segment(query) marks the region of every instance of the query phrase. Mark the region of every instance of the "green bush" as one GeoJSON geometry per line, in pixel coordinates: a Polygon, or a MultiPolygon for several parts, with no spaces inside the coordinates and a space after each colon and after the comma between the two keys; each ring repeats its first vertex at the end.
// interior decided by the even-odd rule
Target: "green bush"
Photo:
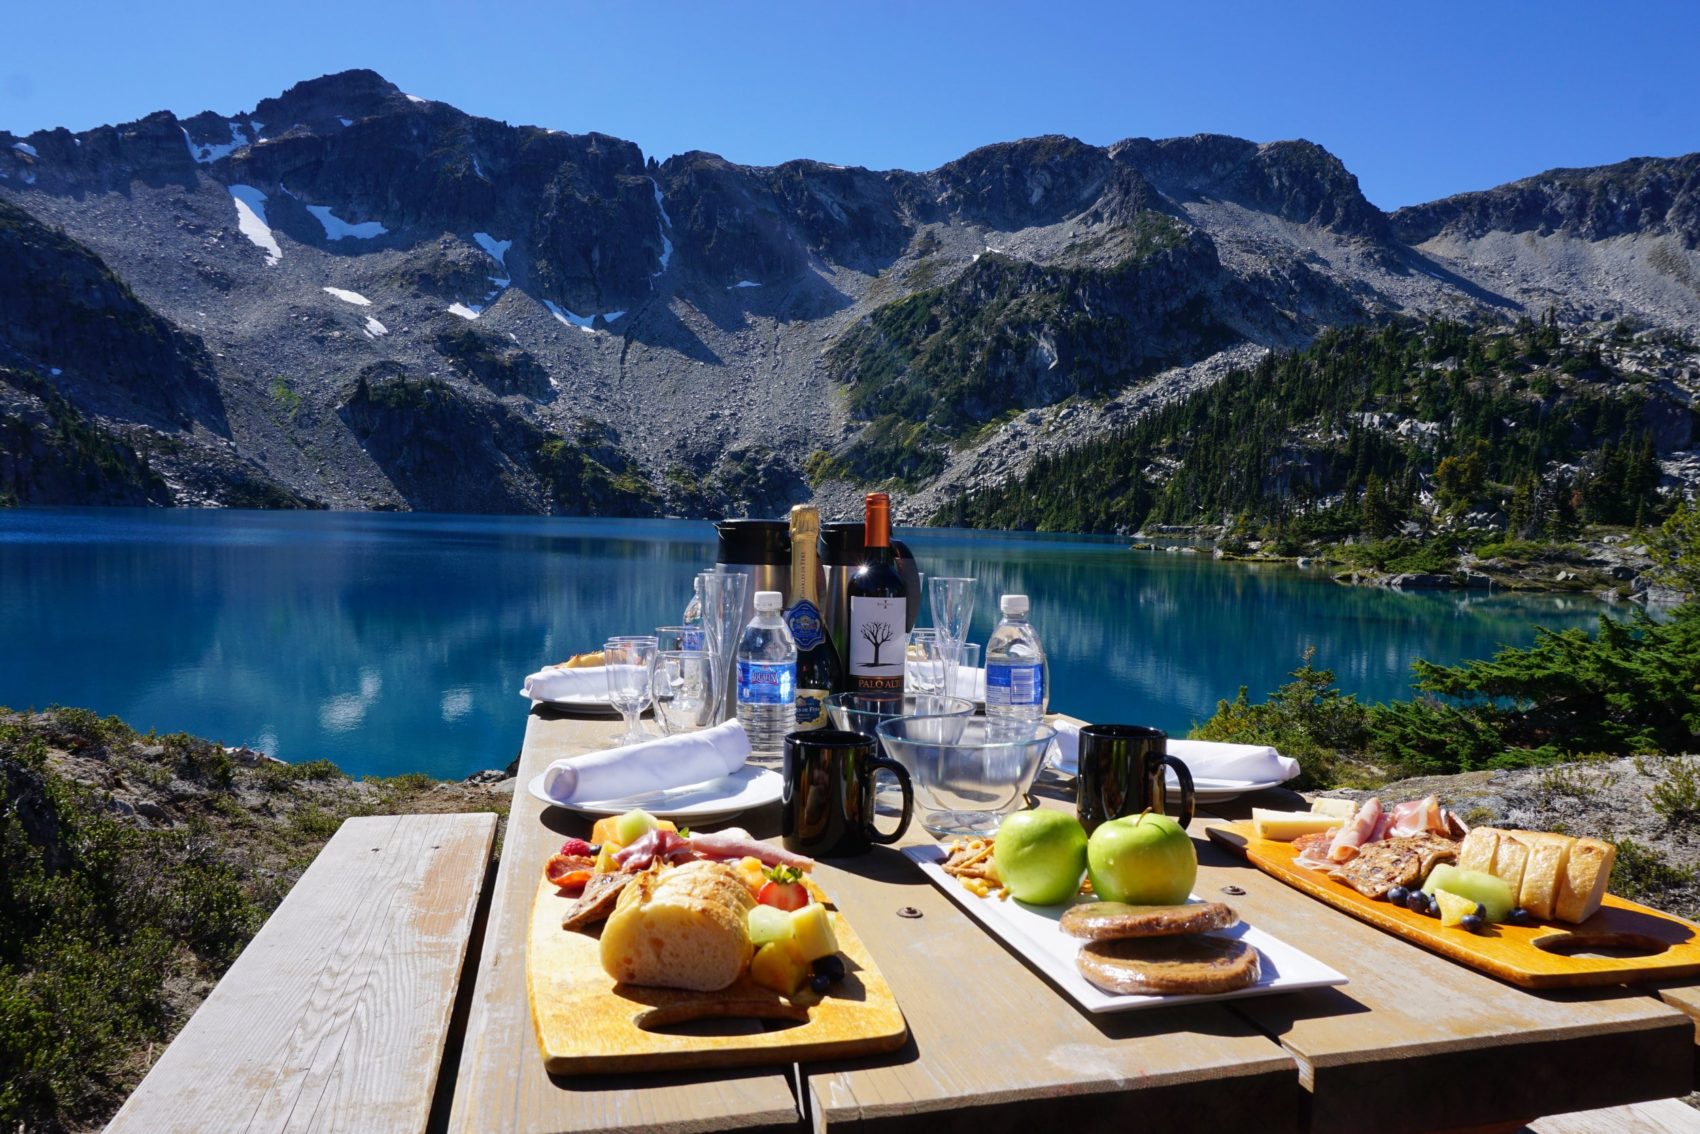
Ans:
{"type": "Polygon", "coordinates": [[[1313,667],[1314,647],[1306,647],[1300,666],[1291,673],[1293,680],[1279,688],[1264,703],[1250,703],[1243,685],[1233,701],[1219,700],[1214,716],[1192,730],[1191,737],[1215,741],[1267,745],[1301,762],[1301,775],[1290,786],[1303,789],[1337,787],[1343,772],[1342,755],[1363,749],[1367,709],[1352,695],[1342,695],[1334,686],[1334,672],[1313,667]]]}

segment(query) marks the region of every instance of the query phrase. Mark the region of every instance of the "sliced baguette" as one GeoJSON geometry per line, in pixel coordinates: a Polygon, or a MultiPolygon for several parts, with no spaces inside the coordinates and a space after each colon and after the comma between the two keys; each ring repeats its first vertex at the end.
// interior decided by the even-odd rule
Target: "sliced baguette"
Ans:
{"type": "Polygon", "coordinates": [[[745,917],[755,901],[732,867],[717,862],[693,861],[656,873],[645,872],[625,887],[600,936],[600,956],[604,970],[618,982],[713,992],[731,985],[747,967],[753,952],[745,917]]]}
{"type": "Polygon", "coordinates": [[[1496,850],[1501,831],[1490,827],[1476,827],[1471,830],[1461,843],[1456,866],[1460,869],[1492,874],[1496,850]]]}
{"type": "Polygon", "coordinates": [[[1578,838],[1571,848],[1559,883],[1554,915],[1557,919],[1572,923],[1582,923],[1598,911],[1606,893],[1617,852],[1614,844],[1595,838],[1578,838]]]}
{"type": "Polygon", "coordinates": [[[1529,848],[1518,895],[1518,904],[1538,919],[1550,919],[1554,916],[1557,899],[1574,838],[1559,834],[1517,831],[1511,835],[1529,848]]]}
{"type": "Polygon", "coordinates": [[[1522,880],[1528,857],[1528,847],[1510,832],[1500,831],[1495,850],[1491,873],[1505,881],[1514,894],[1520,894],[1522,880]]]}

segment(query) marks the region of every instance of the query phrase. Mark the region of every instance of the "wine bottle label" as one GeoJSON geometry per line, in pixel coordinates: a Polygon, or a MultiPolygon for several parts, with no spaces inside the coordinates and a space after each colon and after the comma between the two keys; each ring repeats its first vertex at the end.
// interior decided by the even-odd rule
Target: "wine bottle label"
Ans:
{"type": "Polygon", "coordinates": [[[1034,665],[990,663],[986,668],[986,705],[991,706],[1028,706],[1042,704],[1045,696],[1043,666],[1034,665]]]}
{"type": "Polygon", "coordinates": [[[739,660],[737,664],[737,700],[740,704],[789,705],[795,701],[796,663],[769,663],[739,660]]]}
{"type": "Polygon", "coordinates": [[[823,623],[819,609],[807,599],[800,599],[784,615],[798,652],[806,652],[818,646],[824,640],[823,623]]]}
{"type": "Polygon", "coordinates": [[[870,597],[852,596],[850,603],[850,622],[847,630],[850,673],[860,689],[892,689],[901,694],[905,668],[905,624],[907,605],[905,597],[870,597]]]}
{"type": "Polygon", "coordinates": [[[804,688],[798,690],[795,703],[796,709],[796,730],[801,731],[825,727],[828,723],[828,716],[825,705],[825,700],[830,691],[825,689],[814,689],[804,688]]]}

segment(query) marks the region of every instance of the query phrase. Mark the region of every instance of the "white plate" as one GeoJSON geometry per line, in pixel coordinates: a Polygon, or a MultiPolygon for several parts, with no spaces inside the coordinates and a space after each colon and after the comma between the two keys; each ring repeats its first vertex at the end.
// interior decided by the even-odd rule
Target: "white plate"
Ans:
{"type": "MultiPolygon", "coordinates": [[[[1211,803],[1227,801],[1244,794],[1280,786],[1286,781],[1246,781],[1210,779],[1194,776],[1195,800],[1199,803],[1211,803]]],[[[1065,764],[1061,757],[1059,749],[1054,743],[1046,757],[1046,765],[1060,774],[1072,778],[1077,774],[1077,768],[1073,762],[1065,764]]],[[[1172,772],[1166,771],[1166,793],[1179,800],[1179,782],[1172,772]]]]}
{"type": "Polygon", "coordinates": [[[543,699],[529,697],[522,691],[518,694],[535,705],[540,704],[557,707],[568,711],[580,713],[591,713],[616,717],[621,715],[610,703],[606,694],[587,697],[543,699]]]}
{"type": "Polygon", "coordinates": [[[736,772],[716,780],[615,800],[559,803],[543,793],[544,774],[539,774],[528,783],[527,789],[532,796],[547,804],[594,816],[616,815],[639,807],[658,818],[705,823],[728,817],[780,799],[784,778],[774,770],[745,765],[736,772]]]}
{"type": "MultiPolygon", "coordinates": [[[[1215,935],[1240,939],[1259,951],[1261,974],[1256,984],[1234,992],[1215,994],[1129,995],[1103,992],[1079,974],[1074,960],[1083,942],[1062,932],[1057,923],[1066,906],[1033,907],[1012,899],[979,898],[940,868],[946,852],[937,845],[910,847],[903,850],[939,888],[1016,953],[1025,959],[1085,1010],[1092,1013],[1108,1013],[1203,1001],[1216,1001],[1348,983],[1345,976],[1268,933],[1243,923],[1215,935]]],[[[1082,896],[1077,903],[1098,900],[1082,896]]]]}

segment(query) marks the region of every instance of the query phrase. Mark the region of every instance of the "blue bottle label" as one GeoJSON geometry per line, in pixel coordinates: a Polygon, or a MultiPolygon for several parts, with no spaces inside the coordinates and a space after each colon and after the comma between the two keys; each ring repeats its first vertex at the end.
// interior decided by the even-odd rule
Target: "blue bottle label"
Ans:
{"type": "Polygon", "coordinates": [[[704,639],[704,630],[699,626],[686,626],[680,635],[680,650],[701,651],[705,648],[704,639]]]}
{"type": "Polygon", "coordinates": [[[769,663],[740,660],[737,664],[737,699],[740,704],[779,705],[791,705],[795,702],[796,663],[769,663]]]}
{"type": "Polygon", "coordinates": [[[822,619],[818,608],[810,601],[804,599],[799,601],[786,612],[785,618],[791,634],[799,651],[805,652],[818,646],[824,639],[822,619]]]}
{"type": "Polygon", "coordinates": [[[986,668],[986,705],[991,706],[1029,706],[1042,704],[1045,696],[1043,666],[1035,664],[990,663],[986,668]]]}
{"type": "Polygon", "coordinates": [[[828,691],[816,689],[799,689],[795,700],[796,714],[796,729],[800,731],[823,727],[827,724],[828,720],[824,702],[828,691]]]}

